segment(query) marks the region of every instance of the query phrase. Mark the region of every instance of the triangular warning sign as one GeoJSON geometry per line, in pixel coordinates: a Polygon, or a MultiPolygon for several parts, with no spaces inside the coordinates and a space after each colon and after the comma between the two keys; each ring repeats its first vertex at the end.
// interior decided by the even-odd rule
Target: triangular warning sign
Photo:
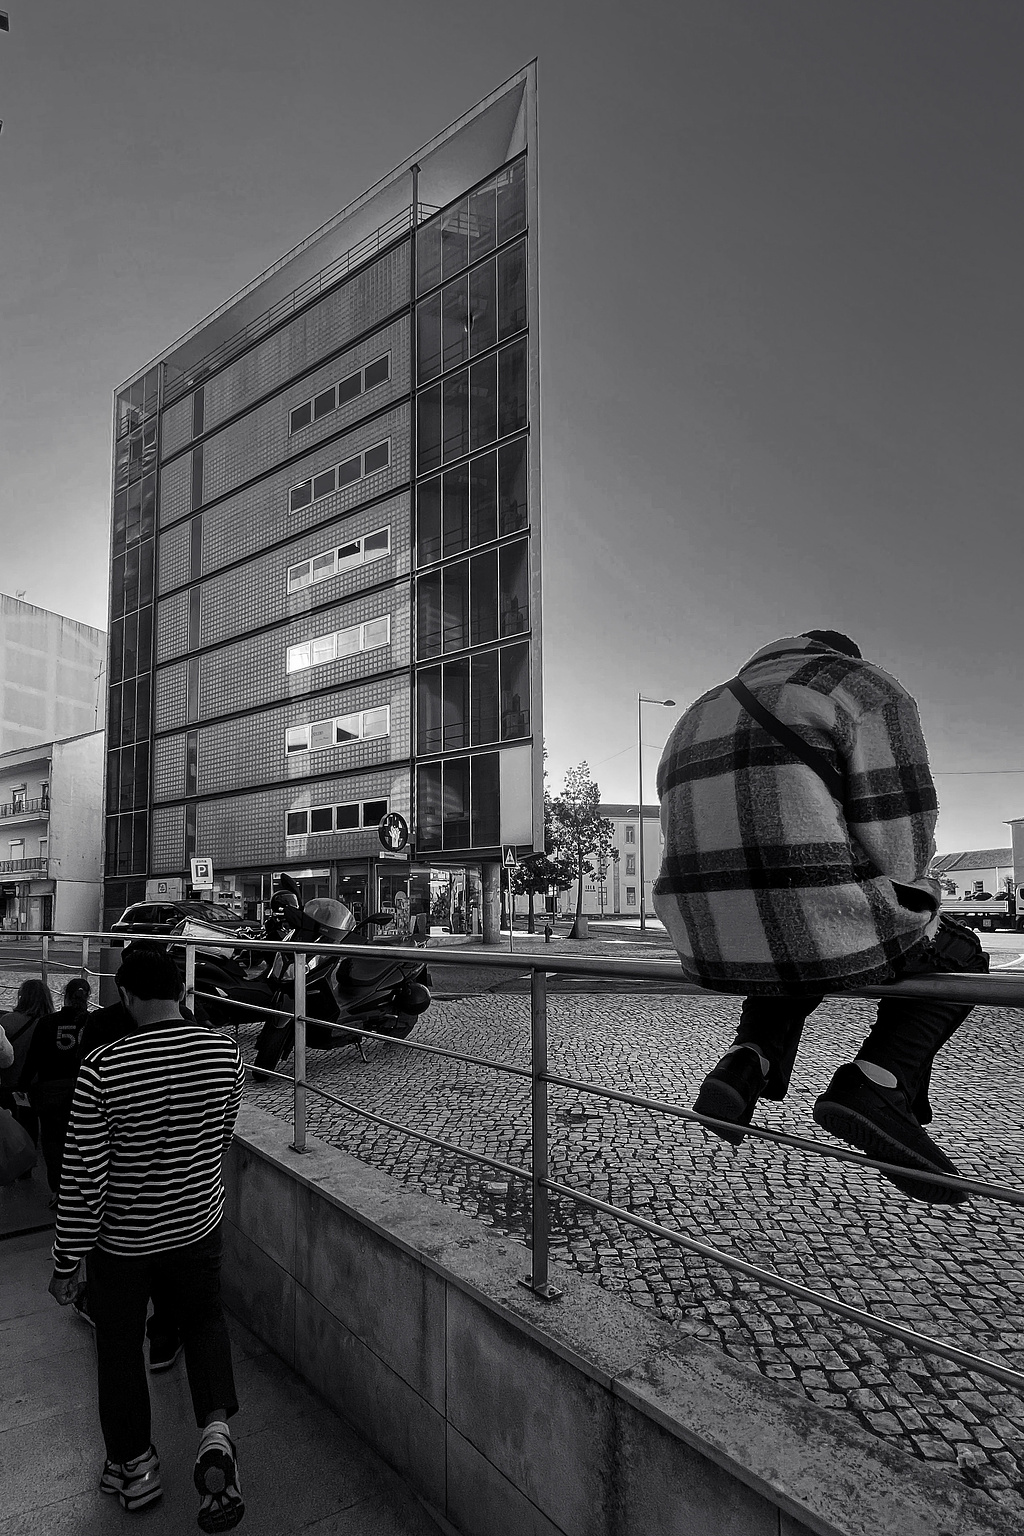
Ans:
{"type": "Polygon", "coordinates": [[[518,860],[514,848],[510,846],[506,848],[504,858],[504,867],[510,869],[518,866],[518,860]]]}

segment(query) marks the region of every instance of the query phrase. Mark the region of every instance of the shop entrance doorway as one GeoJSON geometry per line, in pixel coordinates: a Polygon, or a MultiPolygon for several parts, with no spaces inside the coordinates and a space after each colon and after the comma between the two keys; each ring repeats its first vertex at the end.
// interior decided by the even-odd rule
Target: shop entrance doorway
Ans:
{"type": "Polygon", "coordinates": [[[357,924],[361,923],[367,915],[367,879],[365,871],[347,872],[339,871],[337,881],[337,899],[349,908],[357,924]]]}

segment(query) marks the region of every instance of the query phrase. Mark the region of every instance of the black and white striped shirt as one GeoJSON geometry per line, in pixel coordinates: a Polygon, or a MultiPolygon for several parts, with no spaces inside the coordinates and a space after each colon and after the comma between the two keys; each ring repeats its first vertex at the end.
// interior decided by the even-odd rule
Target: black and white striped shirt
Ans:
{"type": "Polygon", "coordinates": [[[241,1099],[243,1072],[239,1050],[229,1037],[183,1020],[149,1026],[89,1052],[79,1071],[65,1147],[53,1254],[56,1272],[68,1275],[94,1246],[123,1257],[140,1257],[197,1242],[214,1228],[224,1212],[222,1156],[230,1142],[241,1099]]]}

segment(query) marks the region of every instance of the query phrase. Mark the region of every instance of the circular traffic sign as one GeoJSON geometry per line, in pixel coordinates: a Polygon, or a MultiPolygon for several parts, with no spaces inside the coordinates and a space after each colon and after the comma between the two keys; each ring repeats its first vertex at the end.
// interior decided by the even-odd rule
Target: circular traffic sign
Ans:
{"type": "Polygon", "coordinates": [[[398,813],[387,813],[378,824],[378,835],[381,846],[386,850],[396,852],[403,850],[409,842],[409,830],[408,825],[404,817],[398,813]]]}

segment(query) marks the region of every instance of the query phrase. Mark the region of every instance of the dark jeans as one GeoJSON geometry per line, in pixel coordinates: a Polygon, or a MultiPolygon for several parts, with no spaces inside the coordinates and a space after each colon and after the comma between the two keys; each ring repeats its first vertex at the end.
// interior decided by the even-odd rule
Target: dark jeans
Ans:
{"type": "Polygon", "coordinates": [[[143,1342],[149,1300],[157,1290],[170,1309],[184,1345],[187,1374],[197,1425],[201,1428],[210,1412],[219,1407],[229,1416],[237,1411],[230,1347],[220,1299],[221,1232],[219,1227],[195,1244],[150,1256],[128,1258],[93,1249],[88,1258],[89,1309],[96,1326],[99,1413],[108,1459],[119,1463],[144,1453],[151,1441],[151,1415],[143,1342]]]}
{"type": "MultiPolygon", "coordinates": [[[[892,997],[880,1000],[875,1022],[856,1056],[894,1073],[922,1124],[931,1119],[931,1108],[928,1097],[933,1059],[971,1012],[971,1007],[941,1000],[892,997]]],[[[764,1096],[781,1100],[786,1095],[806,1019],[824,1000],[824,995],[805,997],[745,997],[734,1044],[755,1044],[770,1062],[764,1096]]],[[[928,939],[904,956],[897,979],[946,971],[988,972],[988,958],[977,939],[973,959],[947,964],[928,939]]]]}
{"type": "Polygon", "coordinates": [[[63,1156],[75,1083],[71,1080],[40,1083],[28,1091],[31,1105],[38,1117],[40,1145],[46,1166],[48,1183],[52,1193],[57,1194],[59,1190],[63,1156]]]}

